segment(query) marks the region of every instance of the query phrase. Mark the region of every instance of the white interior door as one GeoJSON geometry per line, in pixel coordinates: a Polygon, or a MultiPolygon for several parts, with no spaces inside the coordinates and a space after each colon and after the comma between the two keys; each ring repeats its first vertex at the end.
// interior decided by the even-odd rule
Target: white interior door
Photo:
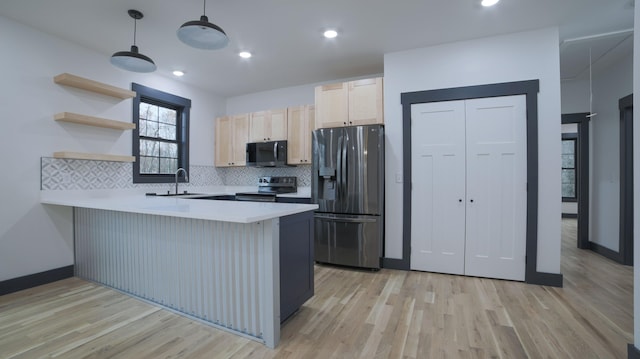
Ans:
{"type": "Polygon", "coordinates": [[[419,104],[412,106],[411,140],[412,144],[411,269],[523,281],[525,272],[526,229],[526,100],[525,95],[419,104]]]}
{"type": "Polygon", "coordinates": [[[411,231],[412,235],[411,269],[456,274],[464,274],[465,217],[465,111],[464,100],[412,105],[412,179],[412,210],[411,231]]]}
{"type": "Polygon", "coordinates": [[[467,192],[465,266],[465,274],[470,275],[523,281],[525,273],[526,233],[526,177],[527,171],[526,148],[526,101],[524,95],[466,100],[466,144],[467,192]]]}

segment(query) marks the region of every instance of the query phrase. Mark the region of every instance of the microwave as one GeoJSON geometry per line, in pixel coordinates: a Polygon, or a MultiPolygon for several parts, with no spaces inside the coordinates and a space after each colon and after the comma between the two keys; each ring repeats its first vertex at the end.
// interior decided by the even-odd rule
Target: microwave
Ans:
{"type": "Polygon", "coordinates": [[[249,143],[246,144],[246,166],[251,167],[282,167],[287,166],[287,140],[281,141],[273,141],[249,143]]]}

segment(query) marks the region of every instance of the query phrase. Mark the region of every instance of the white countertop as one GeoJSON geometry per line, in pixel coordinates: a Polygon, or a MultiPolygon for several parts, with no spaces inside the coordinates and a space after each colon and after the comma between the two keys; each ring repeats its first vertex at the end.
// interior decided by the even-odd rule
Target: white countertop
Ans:
{"type": "MultiPolygon", "coordinates": [[[[273,203],[194,199],[158,196],[150,196],[134,191],[41,191],[41,203],[45,204],[98,209],[176,217],[243,223],[249,223],[315,210],[319,206],[312,204],[273,203]]],[[[189,188],[190,193],[197,193],[214,195],[227,194],[234,194],[245,190],[236,191],[237,187],[212,187],[208,188],[189,188]]],[[[308,192],[304,189],[298,193],[282,195],[288,197],[309,197],[308,192]]]]}

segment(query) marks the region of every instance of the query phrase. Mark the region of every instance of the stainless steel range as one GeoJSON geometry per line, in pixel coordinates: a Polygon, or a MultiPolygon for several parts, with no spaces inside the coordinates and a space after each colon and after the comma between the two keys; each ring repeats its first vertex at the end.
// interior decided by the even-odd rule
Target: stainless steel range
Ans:
{"type": "Polygon", "coordinates": [[[263,176],[258,179],[258,192],[252,192],[236,193],[235,198],[238,201],[249,201],[272,202],[276,202],[276,194],[293,193],[297,192],[297,177],[283,176],[263,176]]]}

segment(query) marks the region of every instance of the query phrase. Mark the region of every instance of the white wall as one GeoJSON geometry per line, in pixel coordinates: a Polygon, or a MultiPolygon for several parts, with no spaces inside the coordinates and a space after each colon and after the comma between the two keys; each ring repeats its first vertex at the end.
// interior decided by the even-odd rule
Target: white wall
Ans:
{"type": "Polygon", "coordinates": [[[400,258],[402,249],[402,184],[395,181],[396,174],[402,173],[402,109],[400,101],[400,93],[408,92],[497,83],[540,79],[540,92],[538,97],[539,155],[538,251],[537,271],[553,273],[560,273],[560,219],[561,215],[560,168],[560,112],[559,38],[557,28],[539,30],[454,43],[414,50],[385,54],[385,126],[387,138],[386,185],[386,257],[400,258]]]}
{"type": "Polygon", "coordinates": [[[303,85],[284,88],[254,93],[228,98],[226,104],[227,114],[230,115],[259,111],[311,104],[315,103],[315,86],[331,83],[337,83],[366,78],[382,77],[384,74],[371,74],[371,75],[333,80],[303,85]]]}
{"type": "Polygon", "coordinates": [[[631,53],[619,62],[593,76],[593,112],[598,114],[590,120],[591,171],[592,175],[590,181],[591,192],[590,199],[590,240],[614,251],[619,251],[619,222],[620,168],[619,164],[620,154],[620,124],[619,99],[631,94],[633,89],[633,58],[631,53]]]}
{"type": "Polygon", "coordinates": [[[53,77],[60,73],[67,72],[124,88],[130,88],[130,83],[135,82],[192,99],[190,163],[194,165],[213,165],[213,118],[226,112],[223,99],[199,89],[191,88],[176,81],[153,74],[136,74],[123,71],[111,66],[107,55],[94,52],[20,24],[0,16],[0,46],[3,54],[0,58],[0,67],[3,71],[0,87],[0,106],[2,110],[2,130],[0,134],[0,146],[5,172],[0,183],[0,281],[73,264],[71,210],[67,208],[40,205],[39,201],[40,191],[40,156],[51,156],[54,151],[64,150],[131,155],[131,133],[56,122],[52,119],[55,113],[68,111],[131,122],[132,100],[119,101],[108,97],[54,84],[53,77]]]}
{"type": "Polygon", "coordinates": [[[589,80],[565,80],[561,82],[561,114],[581,113],[585,113],[589,112],[589,80]]]}
{"type": "Polygon", "coordinates": [[[314,88],[316,84],[309,84],[307,85],[297,86],[255,93],[228,98],[226,102],[227,114],[232,115],[274,109],[310,104],[314,104],[315,100],[314,88]]]}

